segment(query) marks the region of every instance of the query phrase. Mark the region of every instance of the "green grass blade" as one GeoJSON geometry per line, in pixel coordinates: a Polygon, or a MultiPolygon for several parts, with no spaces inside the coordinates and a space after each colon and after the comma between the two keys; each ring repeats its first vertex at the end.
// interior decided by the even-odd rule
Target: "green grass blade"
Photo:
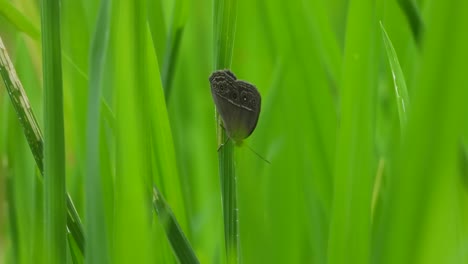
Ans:
{"type": "MultiPolygon", "coordinates": [[[[34,170],[35,168],[33,158],[29,155],[27,143],[23,137],[18,140],[7,142],[8,168],[7,186],[8,200],[9,207],[11,206],[8,216],[11,224],[12,236],[12,241],[11,241],[14,257],[17,263],[29,263],[33,261],[33,257],[31,253],[33,246],[30,239],[33,235],[33,220],[32,210],[34,202],[33,198],[34,170]]],[[[10,138],[19,133],[21,128],[16,119],[14,111],[8,111],[8,133],[7,137],[10,138]]]]}
{"type": "Polygon", "coordinates": [[[400,127],[402,131],[405,127],[407,122],[407,117],[410,106],[409,98],[404,75],[399,62],[396,52],[388,35],[381,21],[380,23],[381,29],[385,47],[387,52],[387,55],[392,73],[395,91],[395,95],[396,99],[400,122],[400,127]]]}
{"type": "Polygon", "coordinates": [[[161,187],[166,197],[178,218],[180,224],[183,228],[187,228],[187,222],[186,209],[183,198],[182,183],[178,169],[171,128],[165,100],[160,75],[158,74],[160,70],[157,63],[157,56],[151,47],[153,46],[148,28],[145,41],[146,55],[143,64],[147,66],[144,72],[148,78],[145,78],[146,83],[141,90],[140,99],[142,101],[141,108],[142,115],[147,122],[145,124],[145,129],[152,141],[151,146],[152,155],[156,166],[152,179],[154,183],[161,187]]]}
{"type": "Polygon", "coordinates": [[[177,220],[172,211],[167,203],[164,198],[155,186],[153,189],[153,206],[163,226],[169,241],[174,252],[176,256],[180,263],[188,263],[186,264],[195,263],[199,263],[199,262],[188,240],[184,234],[183,231],[179,225],[177,220]]]}
{"type": "Polygon", "coordinates": [[[153,180],[159,186],[163,186],[162,191],[165,195],[179,219],[182,227],[187,227],[185,211],[185,207],[183,201],[182,187],[176,159],[176,155],[174,147],[173,139],[167,107],[164,97],[163,85],[159,76],[160,70],[157,60],[158,54],[151,48],[156,40],[152,40],[149,29],[147,26],[144,36],[146,36],[141,43],[144,47],[146,56],[142,59],[142,63],[147,66],[142,73],[145,74],[145,83],[139,94],[142,101],[141,109],[144,119],[148,121],[145,124],[145,128],[152,140],[151,146],[157,167],[157,173],[154,173],[153,180]]]}
{"type": "Polygon", "coordinates": [[[415,0],[398,0],[398,3],[405,14],[408,20],[414,38],[418,44],[420,44],[422,36],[421,36],[424,32],[424,22],[421,15],[416,2],[415,0]]]}
{"type": "Polygon", "coordinates": [[[215,7],[214,12],[214,47],[215,51],[214,56],[215,60],[214,69],[229,69],[231,66],[233,49],[234,45],[234,40],[236,27],[237,13],[237,0],[214,0],[215,7]]]}
{"type": "Polygon", "coordinates": [[[0,0],[0,16],[3,16],[20,31],[25,33],[35,40],[40,40],[40,30],[26,17],[13,5],[11,1],[5,0],[0,0]]]}
{"type": "MultiPolygon", "coordinates": [[[[225,243],[227,263],[238,263],[240,259],[239,225],[238,220],[236,174],[234,164],[234,143],[230,140],[220,148],[218,152],[220,180],[221,184],[223,208],[225,237],[225,243]]],[[[237,0],[214,0],[214,38],[215,42],[214,47],[215,51],[214,55],[215,59],[214,69],[229,69],[231,66],[237,15],[237,0]]],[[[218,125],[218,145],[221,146],[227,139],[227,135],[222,127],[219,115],[217,115],[218,125]]]]}
{"type": "Polygon", "coordinates": [[[150,28],[154,46],[155,52],[158,56],[158,64],[162,66],[163,64],[163,54],[165,54],[167,37],[166,27],[164,18],[164,14],[162,5],[162,1],[158,0],[148,0],[148,13],[147,15],[148,19],[148,23],[150,28]]]}
{"type": "Polygon", "coordinates": [[[80,264],[84,263],[83,258],[84,258],[80,250],[75,242],[73,236],[70,234],[72,233],[67,233],[67,237],[69,242],[68,245],[69,250],[70,254],[71,262],[74,264],[80,264]]]}
{"type": "Polygon", "coordinates": [[[131,1],[121,0],[112,2],[112,25],[110,41],[115,44],[111,47],[114,68],[112,74],[112,80],[115,91],[116,121],[116,156],[115,196],[114,229],[112,251],[112,260],[116,263],[130,263],[136,260],[140,263],[152,263],[150,222],[151,204],[151,188],[149,184],[148,173],[150,165],[150,159],[147,154],[147,146],[151,145],[145,129],[145,122],[141,110],[141,89],[146,83],[147,73],[139,69],[146,56],[146,29],[147,31],[145,1],[131,1]]]}
{"type": "Polygon", "coordinates": [[[347,263],[369,263],[370,258],[371,204],[371,195],[373,179],[373,164],[372,153],[374,141],[372,115],[375,81],[373,48],[374,38],[374,29],[377,24],[374,15],[375,10],[374,1],[349,1],[348,13],[342,78],[341,83],[341,121],[338,132],[332,212],[328,252],[328,260],[330,264],[347,263]]]}
{"type": "MultiPolygon", "coordinates": [[[[165,93],[166,102],[169,102],[169,99],[172,92],[172,86],[177,59],[180,47],[181,40],[187,18],[187,13],[188,5],[186,0],[177,0],[174,5],[173,10],[172,18],[167,39],[166,49],[164,55],[164,60],[162,68],[162,78],[163,86],[165,93]]],[[[162,57],[162,54],[157,54],[162,57]]]]}
{"type": "Polygon", "coordinates": [[[326,9],[326,1],[303,1],[304,6],[311,14],[305,16],[308,20],[311,29],[313,34],[314,40],[316,42],[318,53],[319,53],[327,71],[334,85],[338,85],[341,70],[340,65],[342,59],[342,55],[337,38],[333,31],[332,26],[327,16],[326,9]]]}
{"type": "MultiPolygon", "coordinates": [[[[18,77],[1,38],[0,39],[0,73],[4,81],[7,90],[21,125],[23,129],[30,148],[40,172],[42,176],[44,172],[43,157],[43,138],[41,130],[30,105],[29,100],[18,77]]],[[[84,252],[84,234],[82,224],[71,197],[67,193],[67,203],[68,209],[67,220],[67,224],[82,253],[84,252]]]]}
{"type": "Polygon", "coordinates": [[[468,23],[468,2],[462,1],[454,8],[452,1],[433,1],[428,13],[428,21],[421,61],[421,69],[416,77],[415,86],[407,128],[400,147],[395,154],[395,171],[389,178],[389,187],[387,201],[384,206],[385,212],[381,229],[381,236],[375,241],[383,247],[376,262],[383,263],[466,263],[466,240],[459,237],[466,237],[466,216],[464,212],[466,207],[466,192],[461,187],[458,158],[460,140],[466,121],[466,104],[467,92],[465,67],[468,57],[466,27],[468,23]]]}
{"type": "Polygon", "coordinates": [[[86,263],[109,263],[109,248],[106,224],[106,218],[104,201],[103,182],[101,174],[100,149],[101,107],[101,95],[102,77],[104,70],[104,63],[108,44],[110,24],[110,1],[104,0],[101,3],[95,30],[90,57],[89,84],[89,91],[87,127],[87,168],[85,177],[86,193],[86,202],[87,220],[86,218],[88,243],[86,243],[86,263]]]}
{"type": "MultiPolygon", "coordinates": [[[[165,194],[174,210],[174,214],[169,208],[164,199],[164,209],[159,199],[156,205],[153,194],[153,206],[159,216],[158,219],[163,225],[166,236],[172,247],[174,255],[179,259],[181,263],[199,263],[187,239],[182,230],[189,230],[187,222],[185,199],[176,160],[176,155],[173,142],[173,138],[167,110],[165,96],[159,73],[160,71],[157,61],[157,55],[154,50],[149,27],[141,44],[145,46],[144,59],[143,64],[147,66],[142,73],[146,74],[145,80],[146,84],[142,86],[140,95],[142,117],[149,122],[145,122],[145,129],[148,138],[151,138],[151,148],[147,149],[148,156],[152,157],[153,166],[151,169],[153,175],[152,180],[157,186],[162,186],[165,194]],[[177,226],[177,230],[172,229],[177,226]]],[[[156,188],[159,197],[163,197],[156,188]]],[[[158,254],[162,257],[167,257],[163,254],[158,254]]],[[[169,255],[170,259],[174,256],[169,255]]]]}
{"type": "Polygon", "coordinates": [[[11,231],[11,244],[12,250],[11,254],[12,254],[11,258],[13,263],[18,262],[20,262],[19,255],[19,250],[20,242],[17,225],[17,219],[18,217],[16,213],[16,200],[14,199],[13,186],[11,176],[6,178],[6,199],[11,202],[11,204],[8,208],[8,214],[10,223],[11,231]]]}
{"type": "Polygon", "coordinates": [[[45,198],[45,237],[46,263],[65,263],[67,258],[66,223],[66,202],[65,169],[65,152],[64,133],[62,77],[60,33],[60,6],[58,0],[43,0],[41,6],[41,11],[43,68],[44,106],[45,107],[44,116],[45,131],[44,136],[44,176],[45,198]]]}
{"type": "Polygon", "coordinates": [[[28,99],[11,61],[1,38],[0,39],[0,72],[2,76],[9,95],[20,122],[23,128],[28,142],[37,165],[41,172],[43,171],[43,137],[37,121],[33,113],[28,99]]]}
{"type": "MultiPolygon", "coordinates": [[[[37,180],[36,176],[37,168],[26,138],[22,134],[22,127],[14,110],[11,103],[5,100],[5,104],[8,108],[8,123],[3,127],[8,131],[7,151],[7,155],[4,160],[8,162],[9,172],[11,176],[11,180],[13,188],[9,190],[13,193],[15,201],[17,218],[17,224],[19,239],[19,263],[43,262],[42,248],[43,240],[38,234],[43,221],[36,221],[36,219],[42,219],[42,215],[35,212],[41,209],[36,207],[37,202],[42,205],[42,200],[36,200],[35,193],[37,180]]],[[[28,74],[33,68],[22,37],[18,37],[15,42],[17,47],[15,59],[16,63],[15,67],[21,77],[22,75],[22,82],[29,87],[35,87],[38,81],[36,75],[28,74]]],[[[4,88],[0,93],[7,91],[4,88]]],[[[7,100],[6,93],[3,93],[7,100]]]]}

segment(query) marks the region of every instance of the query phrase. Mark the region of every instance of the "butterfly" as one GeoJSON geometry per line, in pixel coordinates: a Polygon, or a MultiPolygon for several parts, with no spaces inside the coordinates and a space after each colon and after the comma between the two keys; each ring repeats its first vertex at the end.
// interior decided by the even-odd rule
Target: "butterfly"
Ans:
{"type": "Polygon", "coordinates": [[[236,144],[240,144],[243,140],[252,134],[256,127],[259,117],[261,106],[261,96],[255,86],[247,82],[237,79],[235,75],[229,70],[219,70],[214,72],[213,72],[209,79],[211,86],[211,92],[217,110],[222,120],[224,128],[229,138],[233,140],[236,144]]]}

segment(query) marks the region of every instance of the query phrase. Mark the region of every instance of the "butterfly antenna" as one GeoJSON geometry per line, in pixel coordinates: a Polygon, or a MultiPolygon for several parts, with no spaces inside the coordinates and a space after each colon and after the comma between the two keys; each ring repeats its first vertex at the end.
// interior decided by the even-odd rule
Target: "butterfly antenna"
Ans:
{"type": "Polygon", "coordinates": [[[272,163],[263,157],[249,146],[249,145],[245,143],[245,146],[247,146],[249,150],[253,152],[255,154],[261,159],[267,163],[270,164],[272,163]]]}

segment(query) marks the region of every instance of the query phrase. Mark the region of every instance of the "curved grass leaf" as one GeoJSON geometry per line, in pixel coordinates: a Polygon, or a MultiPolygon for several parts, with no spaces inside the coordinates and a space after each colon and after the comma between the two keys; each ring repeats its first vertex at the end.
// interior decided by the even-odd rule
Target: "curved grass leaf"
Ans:
{"type": "Polygon", "coordinates": [[[381,21],[380,23],[384,44],[386,49],[387,55],[392,73],[393,80],[394,84],[395,95],[397,103],[400,122],[400,128],[403,130],[406,125],[407,121],[407,113],[409,110],[409,98],[405,80],[404,75],[399,62],[396,52],[388,35],[381,21]]]}
{"type": "Polygon", "coordinates": [[[423,21],[415,0],[398,0],[398,3],[405,14],[408,20],[414,38],[419,45],[421,41],[421,35],[423,34],[424,30],[424,23],[423,21]]]}
{"type": "Polygon", "coordinates": [[[466,238],[466,215],[464,211],[466,207],[466,193],[461,192],[459,158],[460,137],[466,122],[466,100],[468,93],[466,86],[466,74],[463,70],[468,59],[466,27],[468,23],[468,1],[459,1],[455,9],[452,1],[433,1],[428,14],[428,21],[421,61],[421,68],[415,80],[415,88],[411,103],[411,110],[407,127],[400,146],[395,156],[394,172],[389,179],[387,202],[383,204],[382,227],[379,239],[375,240],[382,248],[379,263],[466,263],[466,243],[460,237],[466,238]]]}

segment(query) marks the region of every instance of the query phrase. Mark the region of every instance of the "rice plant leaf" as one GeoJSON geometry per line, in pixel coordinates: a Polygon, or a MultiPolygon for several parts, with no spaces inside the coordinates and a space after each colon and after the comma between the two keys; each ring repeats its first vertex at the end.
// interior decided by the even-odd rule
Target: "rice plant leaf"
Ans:
{"type": "Polygon", "coordinates": [[[136,261],[140,263],[152,263],[150,223],[149,219],[151,211],[148,206],[151,201],[151,192],[147,192],[148,174],[151,163],[146,151],[151,142],[145,129],[145,124],[141,110],[141,93],[140,89],[146,85],[147,73],[140,70],[147,54],[146,39],[147,28],[146,19],[146,1],[132,1],[121,0],[112,2],[110,43],[114,43],[110,49],[113,63],[112,82],[115,90],[116,124],[116,143],[115,184],[114,199],[115,203],[112,254],[111,258],[114,263],[127,263],[136,261]]]}
{"type": "Polygon", "coordinates": [[[466,263],[466,248],[458,237],[466,237],[466,215],[459,208],[466,208],[466,198],[460,194],[459,154],[460,140],[466,121],[466,100],[468,93],[466,87],[466,73],[462,70],[468,59],[468,38],[465,33],[468,22],[468,2],[462,1],[454,8],[453,3],[445,1],[434,1],[428,13],[428,20],[421,60],[421,68],[415,79],[415,88],[406,132],[403,137],[401,146],[395,154],[395,171],[389,178],[389,187],[387,201],[384,205],[383,221],[379,238],[375,241],[382,247],[377,263],[466,263]]]}
{"type": "MultiPolygon", "coordinates": [[[[140,90],[139,99],[143,103],[139,105],[142,118],[148,121],[143,124],[143,129],[146,136],[152,142],[146,150],[147,156],[152,158],[153,165],[149,170],[152,177],[147,180],[154,182],[155,185],[162,186],[162,190],[172,206],[174,213],[171,212],[173,219],[177,216],[177,225],[181,234],[183,228],[188,229],[186,210],[184,202],[181,181],[177,166],[176,157],[171,129],[161,79],[159,74],[160,72],[149,26],[148,26],[140,33],[145,37],[141,39],[140,45],[142,46],[141,52],[145,55],[140,58],[142,64],[146,65],[145,70],[139,73],[146,76],[140,79],[143,83],[140,90]]],[[[172,247],[175,256],[186,259],[179,251],[185,252],[188,247],[191,251],[190,245],[176,245],[172,247]]],[[[177,233],[171,232],[165,232],[169,242],[178,240],[177,233]]],[[[159,220],[164,222],[164,213],[159,220]]],[[[188,243],[188,240],[184,240],[183,243],[188,243]]],[[[193,257],[196,255],[192,253],[193,257]]]]}
{"type": "Polygon", "coordinates": [[[0,16],[4,17],[13,25],[20,31],[25,33],[35,40],[40,40],[40,29],[38,28],[13,5],[11,1],[5,0],[0,0],[0,16]]]}
{"type": "Polygon", "coordinates": [[[402,130],[406,127],[408,113],[410,106],[409,97],[406,84],[405,78],[399,62],[398,57],[390,39],[381,21],[380,24],[384,43],[386,50],[388,59],[392,73],[394,85],[395,94],[399,116],[400,122],[400,127],[402,130]]]}
{"type": "Polygon", "coordinates": [[[107,52],[110,24],[110,1],[102,0],[99,12],[90,55],[88,114],[87,131],[87,151],[86,155],[87,167],[85,178],[86,192],[86,200],[87,222],[86,235],[88,239],[88,243],[86,243],[86,263],[109,263],[109,248],[106,224],[106,218],[104,201],[103,180],[104,175],[101,176],[100,147],[101,109],[101,95],[102,77],[104,70],[105,57],[107,52]]]}
{"type": "Polygon", "coordinates": [[[375,9],[374,1],[357,1],[351,0],[348,9],[346,35],[342,77],[341,82],[341,104],[340,125],[338,131],[332,209],[328,249],[328,260],[330,264],[347,263],[369,263],[371,252],[370,236],[371,224],[371,196],[373,179],[372,162],[374,144],[372,114],[375,82],[374,63],[375,56],[372,45],[375,41],[375,26],[377,22],[374,15],[375,9]]]}
{"type": "Polygon", "coordinates": [[[158,64],[163,66],[163,54],[165,54],[167,37],[167,32],[164,18],[164,14],[162,4],[162,2],[158,0],[148,0],[148,15],[147,13],[149,27],[150,27],[151,34],[153,41],[155,52],[158,56],[158,64]]]}
{"type": "MultiPolygon", "coordinates": [[[[33,111],[30,105],[29,100],[18,77],[1,38],[0,39],[0,73],[2,77],[19,121],[22,127],[32,153],[41,174],[42,176],[44,172],[43,157],[43,138],[42,133],[33,111]]],[[[70,230],[82,253],[84,252],[84,234],[82,224],[73,202],[69,194],[66,197],[68,210],[67,219],[67,225],[70,230]]]]}
{"type": "Polygon", "coordinates": [[[407,19],[408,19],[413,36],[417,43],[420,44],[422,36],[421,36],[424,32],[424,22],[420,13],[419,9],[415,0],[398,0],[398,3],[405,14],[407,19]]]}
{"type": "MultiPolygon", "coordinates": [[[[165,93],[166,102],[169,103],[169,99],[171,94],[172,86],[174,75],[174,71],[176,66],[178,54],[180,49],[181,40],[187,19],[188,11],[188,2],[185,0],[177,0],[174,4],[172,17],[167,37],[161,74],[162,74],[162,80],[163,86],[165,93]]],[[[158,57],[163,56],[163,54],[158,54],[158,57]]]]}
{"type": "Polygon", "coordinates": [[[332,26],[327,16],[326,5],[326,1],[310,1],[304,0],[303,3],[304,7],[311,13],[305,16],[309,23],[309,28],[310,28],[319,53],[327,71],[331,78],[333,84],[337,85],[339,81],[341,68],[340,67],[342,56],[337,38],[333,31],[332,26]]]}
{"type": "Polygon", "coordinates": [[[69,253],[71,260],[72,263],[75,264],[80,264],[84,263],[84,257],[74,240],[71,233],[69,232],[67,232],[67,237],[69,242],[68,245],[69,253]]]}
{"type": "MultiPolygon", "coordinates": [[[[15,112],[8,101],[8,98],[4,92],[5,98],[5,104],[8,108],[7,114],[9,123],[4,126],[8,133],[7,138],[6,158],[8,159],[8,164],[6,164],[9,181],[12,184],[7,192],[11,192],[15,200],[14,203],[17,216],[15,226],[18,230],[18,263],[29,263],[42,260],[40,250],[43,241],[37,234],[36,226],[41,224],[34,219],[41,219],[41,214],[35,214],[36,210],[35,187],[37,181],[35,173],[37,169],[26,139],[22,134],[22,129],[15,112]],[[20,137],[15,136],[20,134],[20,137]]],[[[29,75],[23,74],[29,72],[32,69],[31,60],[28,58],[29,54],[26,50],[25,42],[22,38],[18,38],[16,42],[16,68],[22,76],[22,81],[34,87],[38,80],[35,75],[29,75]]]]}
{"type": "Polygon", "coordinates": [[[197,264],[199,262],[190,244],[178,222],[171,209],[158,189],[154,185],[153,190],[153,205],[154,209],[158,215],[160,221],[164,228],[167,237],[176,256],[180,263],[186,263],[188,264],[193,263],[197,264]]]}
{"type": "MultiPolygon", "coordinates": [[[[226,259],[227,263],[239,263],[240,257],[239,225],[238,220],[237,190],[236,175],[234,163],[234,145],[232,140],[227,141],[228,138],[223,128],[218,113],[217,115],[218,125],[217,129],[218,139],[218,145],[221,146],[218,152],[219,164],[219,171],[222,194],[224,220],[226,259]]],[[[237,0],[215,0],[214,3],[214,56],[215,60],[214,65],[214,69],[228,69],[231,67],[237,16],[237,0]]]]}
{"type": "Polygon", "coordinates": [[[44,176],[45,198],[45,238],[46,262],[51,263],[65,263],[67,258],[66,229],[66,222],[67,218],[66,207],[65,164],[64,121],[63,116],[63,100],[61,54],[60,21],[60,6],[58,0],[43,0],[41,4],[42,51],[43,59],[44,115],[45,132],[44,135],[44,176]]]}
{"type": "Polygon", "coordinates": [[[162,86],[161,78],[159,76],[160,69],[157,63],[157,55],[151,47],[153,46],[148,27],[146,37],[144,45],[146,55],[142,63],[147,65],[146,70],[141,73],[146,74],[145,83],[139,95],[142,102],[141,107],[142,116],[149,121],[144,124],[146,133],[148,133],[148,137],[152,140],[150,153],[155,160],[156,167],[152,180],[157,186],[161,186],[161,190],[172,207],[179,220],[180,225],[184,228],[187,228],[187,222],[186,209],[183,200],[182,183],[178,169],[176,155],[167,107],[162,86]]]}

